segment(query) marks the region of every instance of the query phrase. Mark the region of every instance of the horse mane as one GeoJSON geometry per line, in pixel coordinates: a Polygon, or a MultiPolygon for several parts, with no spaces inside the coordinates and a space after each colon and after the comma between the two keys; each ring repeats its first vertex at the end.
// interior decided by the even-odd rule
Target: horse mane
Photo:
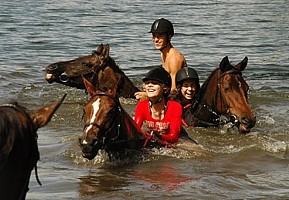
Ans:
{"type": "Polygon", "coordinates": [[[124,117],[124,123],[127,125],[128,129],[128,134],[129,138],[134,139],[138,139],[140,135],[143,131],[142,130],[136,123],[132,118],[122,107],[122,105],[121,107],[120,105],[122,114],[124,117]]]}
{"type": "Polygon", "coordinates": [[[122,119],[122,123],[126,129],[125,131],[127,135],[127,143],[129,148],[134,149],[139,149],[141,144],[142,147],[142,140],[145,140],[144,134],[142,130],[136,123],[130,115],[120,106],[121,110],[122,119]]]}
{"type": "Polygon", "coordinates": [[[124,74],[122,70],[120,69],[118,65],[115,61],[110,55],[108,58],[108,63],[109,63],[113,64],[111,66],[114,71],[118,73],[124,74]]]}
{"type": "Polygon", "coordinates": [[[135,87],[131,80],[130,80],[120,68],[113,58],[109,56],[107,62],[107,63],[110,67],[116,74],[118,77],[119,75],[119,79],[118,83],[117,88],[118,86],[117,93],[121,94],[119,96],[129,97],[134,98],[134,93],[139,91],[139,89],[135,87]],[[132,91],[132,93],[129,93],[129,91],[132,91]]]}
{"type": "Polygon", "coordinates": [[[209,76],[207,79],[202,85],[200,89],[200,95],[199,93],[200,97],[201,99],[204,95],[205,91],[206,91],[209,84],[212,78],[215,74],[218,69],[219,71],[219,68],[216,68],[209,76]]]}

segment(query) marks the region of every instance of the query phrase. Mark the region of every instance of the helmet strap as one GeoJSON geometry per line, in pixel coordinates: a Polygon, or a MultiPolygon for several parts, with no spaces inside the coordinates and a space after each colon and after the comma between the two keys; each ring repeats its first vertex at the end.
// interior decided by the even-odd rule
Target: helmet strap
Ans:
{"type": "Polygon", "coordinates": [[[162,102],[163,98],[164,97],[161,97],[157,99],[158,100],[152,101],[150,98],[149,101],[150,107],[151,107],[155,104],[157,104],[161,102],[162,102]]]}
{"type": "Polygon", "coordinates": [[[170,37],[169,34],[166,34],[166,43],[164,47],[159,50],[162,51],[171,43],[169,37],[170,37]]]}

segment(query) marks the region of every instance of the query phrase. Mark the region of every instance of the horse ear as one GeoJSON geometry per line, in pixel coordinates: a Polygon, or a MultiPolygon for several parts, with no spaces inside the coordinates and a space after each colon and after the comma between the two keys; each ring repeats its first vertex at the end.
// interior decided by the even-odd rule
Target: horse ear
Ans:
{"type": "Polygon", "coordinates": [[[110,51],[110,47],[109,44],[105,44],[107,45],[104,45],[103,55],[105,59],[108,59],[110,51]]]}
{"type": "Polygon", "coordinates": [[[64,94],[63,97],[58,100],[54,101],[54,102],[47,106],[45,106],[41,108],[34,112],[29,112],[29,114],[32,120],[34,127],[35,131],[36,130],[41,127],[45,126],[51,119],[53,115],[60,106],[64,100],[66,96],[66,94],[64,94]]]}
{"type": "Polygon", "coordinates": [[[83,80],[85,87],[89,94],[91,96],[96,93],[96,89],[87,79],[83,77],[83,80]]]}
{"type": "Polygon", "coordinates": [[[106,62],[109,57],[110,48],[109,44],[104,45],[102,44],[101,43],[96,51],[96,54],[99,55],[100,59],[101,65],[106,62]]]}
{"type": "Polygon", "coordinates": [[[229,70],[229,68],[227,67],[231,66],[229,61],[228,56],[225,56],[220,63],[219,67],[221,70],[223,74],[224,72],[229,70]]]}
{"type": "Polygon", "coordinates": [[[241,62],[237,64],[234,68],[239,69],[241,71],[243,71],[246,67],[248,62],[248,58],[246,56],[241,62]]]}
{"type": "Polygon", "coordinates": [[[103,49],[103,44],[101,43],[98,47],[96,51],[94,51],[92,52],[98,55],[100,55],[102,53],[103,49]]]}

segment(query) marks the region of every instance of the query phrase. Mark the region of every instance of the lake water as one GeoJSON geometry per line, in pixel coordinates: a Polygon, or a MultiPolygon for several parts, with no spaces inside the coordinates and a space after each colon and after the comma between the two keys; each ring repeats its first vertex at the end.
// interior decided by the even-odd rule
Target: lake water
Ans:
{"type": "MultiPolygon", "coordinates": [[[[53,0],[34,1],[30,0],[1,0],[0,5],[0,89],[1,103],[16,100],[31,110],[41,106],[67,93],[67,98],[50,123],[38,131],[39,137],[38,141],[41,157],[37,167],[42,186],[38,185],[33,171],[27,199],[171,199],[288,199],[289,189],[289,133],[288,128],[289,68],[289,0],[260,0],[172,1],[108,0],[104,1],[68,0],[59,1],[53,0]],[[190,135],[206,148],[207,152],[201,152],[191,149],[169,149],[153,150],[148,154],[119,161],[109,162],[107,157],[103,152],[92,161],[88,161],[81,156],[81,151],[77,144],[78,138],[82,131],[82,108],[88,98],[84,91],[57,84],[48,84],[44,78],[44,69],[47,65],[62,60],[69,60],[89,53],[101,43],[110,43],[111,55],[125,73],[140,87],[143,75],[153,66],[160,64],[160,53],[155,50],[148,32],[153,21],[162,17],[168,18],[173,22],[176,33],[172,40],[173,45],[184,54],[189,65],[198,71],[202,82],[207,78],[210,72],[217,67],[224,56],[229,56],[230,61],[234,64],[242,60],[246,55],[250,60],[243,75],[250,86],[249,102],[257,117],[257,122],[251,133],[245,136],[219,129],[188,128],[190,135]]],[[[137,102],[129,99],[120,99],[123,105],[132,115],[137,102]]]]}

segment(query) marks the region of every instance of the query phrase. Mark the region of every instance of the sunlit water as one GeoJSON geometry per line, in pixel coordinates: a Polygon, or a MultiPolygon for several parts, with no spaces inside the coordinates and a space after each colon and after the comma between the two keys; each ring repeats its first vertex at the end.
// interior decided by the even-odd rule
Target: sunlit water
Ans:
{"type": "MultiPolygon", "coordinates": [[[[38,130],[39,137],[38,141],[41,157],[38,167],[39,176],[43,185],[38,186],[33,172],[27,199],[209,199],[287,199],[289,191],[288,116],[289,83],[288,79],[289,53],[289,2],[285,0],[270,1],[266,0],[192,1],[80,1],[76,0],[64,1],[47,0],[39,1],[10,1],[2,0],[0,4],[0,90],[1,103],[16,100],[31,110],[67,93],[67,98],[48,126],[38,130]],[[201,150],[183,145],[176,149],[156,149],[136,155],[128,153],[127,158],[110,162],[106,154],[102,152],[92,161],[84,159],[77,144],[78,137],[82,131],[82,108],[88,97],[83,91],[56,84],[49,85],[44,79],[44,68],[49,64],[62,60],[69,60],[89,53],[101,43],[109,43],[111,48],[110,53],[123,71],[139,86],[144,73],[154,66],[160,64],[159,52],[154,49],[149,32],[151,22],[160,17],[169,18],[174,24],[176,33],[172,41],[173,45],[185,55],[187,62],[199,72],[201,83],[205,80],[211,71],[216,68],[224,56],[228,56],[233,64],[242,60],[246,55],[250,60],[243,74],[250,86],[249,102],[257,117],[257,123],[250,134],[245,136],[225,129],[188,128],[189,134],[205,148],[201,150]]],[[[132,115],[137,101],[127,99],[121,99],[122,104],[132,115]]]]}

